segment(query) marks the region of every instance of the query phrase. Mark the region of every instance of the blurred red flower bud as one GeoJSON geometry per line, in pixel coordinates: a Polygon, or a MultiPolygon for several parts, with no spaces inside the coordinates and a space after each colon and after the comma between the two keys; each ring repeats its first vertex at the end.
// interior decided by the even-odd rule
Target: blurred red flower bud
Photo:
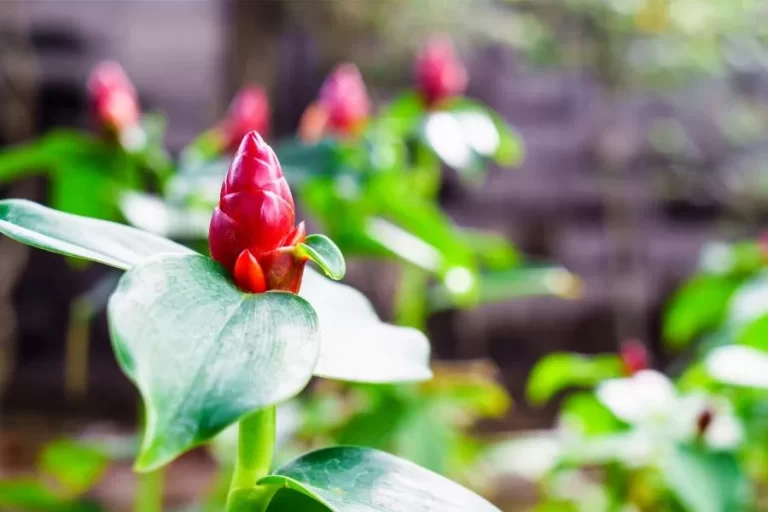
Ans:
{"type": "Polygon", "coordinates": [[[292,196],[275,153],[257,132],[250,132],[243,139],[225,178],[221,192],[219,204],[214,211],[209,230],[209,245],[211,256],[229,270],[237,285],[246,292],[258,293],[268,290],[281,290],[298,293],[306,260],[294,255],[294,247],[305,239],[304,223],[295,226],[295,209],[292,196]]]}
{"type": "Polygon", "coordinates": [[[93,70],[88,81],[88,92],[90,108],[92,113],[99,125],[111,131],[118,131],[123,130],[138,123],[141,114],[136,91],[121,66],[115,62],[106,61],[98,64],[93,70]]]}
{"type": "Polygon", "coordinates": [[[427,44],[416,60],[415,67],[415,78],[420,94],[428,106],[432,107],[448,98],[460,95],[465,91],[468,81],[468,76],[466,70],[455,54],[453,46],[450,40],[442,38],[433,38],[427,44]]]}
{"type": "Polygon", "coordinates": [[[346,63],[336,67],[326,79],[320,91],[317,106],[325,111],[327,118],[327,126],[330,131],[338,135],[346,135],[353,134],[359,131],[368,119],[370,111],[370,103],[367,91],[359,70],[354,64],[346,63]]]}
{"type": "Polygon", "coordinates": [[[649,354],[644,344],[638,340],[629,340],[622,343],[620,350],[620,355],[626,374],[632,375],[642,370],[650,368],[649,354]]]}
{"type": "Polygon", "coordinates": [[[714,412],[711,408],[706,408],[698,415],[697,420],[697,433],[700,437],[705,435],[709,427],[714,419],[714,412]]]}
{"type": "Polygon", "coordinates": [[[263,88],[255,86],[249,86],[240,90],[230,104],[225,120],[220,125],[228,150],[233,152],[237,150],[240,143],[249,132],[255,131],[263,136],[267,136],[270,128],[270,107],[267,95],[263,88]]]}

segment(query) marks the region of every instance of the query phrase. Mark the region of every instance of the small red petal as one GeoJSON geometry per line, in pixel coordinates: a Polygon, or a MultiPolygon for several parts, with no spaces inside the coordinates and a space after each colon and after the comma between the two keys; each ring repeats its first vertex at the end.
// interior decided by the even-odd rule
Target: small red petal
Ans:
{"type": "Polygon", "coordinates": [[[235,282],[239,288],[246,292],[253,293],[261,293],[265,292],[267,288],[264,273],[257,259],[246,249],[239,254],[234,267],[234,278],[235,282]]]}

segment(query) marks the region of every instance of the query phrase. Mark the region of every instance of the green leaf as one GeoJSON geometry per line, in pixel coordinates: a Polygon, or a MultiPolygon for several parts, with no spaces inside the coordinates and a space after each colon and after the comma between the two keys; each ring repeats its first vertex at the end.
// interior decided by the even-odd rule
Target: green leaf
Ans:
{"type": "Polygon", "coordinates": [[[283,141],[274,148],[287,181],[293,187],[303,186],[309,180],[318,176],[335,176],[343,168],[340,164],[339,143],[333,139],[324,139],[314,144],[306,144],[298,140],[291,140],[283,141]]]}
{"type": "Polygon", "coordinates": [[[735,510],[747,510],[752,492],[749,481],[743,472],[734,454],[722,452],[715,453],[705,451],[699,447],[679,446],[666,454],[661,466],[663,476],[669,488],[686,508],[698,512],[719,512],[735,510]]]}
{"type": "Polygon", "coordinates": [[[322,340],[319,361],[313,373],[318,376],[347,381],[379,383],[415,381],[429,379],[432,375],[429,368],[430,344],[425,335],[416,329],[400,327],[381,322],[372,306],[362,293],[351,287],[331,281],[308,267],[305,272],[300,293],[313,307],[319,319],[322,340]]]}
{"type": "Polygon", "coordinates": [[[400,138],[406,138],[414,133],[420,122],[427,112],[423,101],[417,93],[413,92],[408,92],[396,98],[381,110],[376,120],[376,128],[387,131],[392,136],[400,138]]]}
{"type": "Polygon", "coordinates": [[[557,393],[569,387],[588,387],[593,386],[606,379],[622,376],[622,364],[620,358],[615,355],[605,355],[587,356],[570,353],[553,353],[539,360],[530,374],[527,385],[527,397],[534,404],[540,405],[546,403],[557,393]]]}
{"type": "Polygon", "coordinates": [[[329,277],[335,280],[342,279],[346,271],[346,266],[344,258],[340,250],[333,241],[324,235],[314,234],[306,237],[304,242],[299,244],[297,251],[299,256],[308,258],[312,261],[329,277]]]}
{"type": "Polygon", "coordinates": [[[613,433],[626,429],[625,424],[618,420],[612,412],[597,399],[594,393],[584,392],[579,392],[568,395],[561,406],[560,421],[565,427],[578,432],[586,436],[600,435],[613,433]]]}
{"type": "Polygon", "coordinates": [[[87,491],[100,479],[107,467],[109,460],[105,454],[96,448],[71,440],[63,439],[52,442],[46,446],[40,457],[39,466],[42,471],[54,477],[68,490],[70,495],[77,496],[87,491]]]}
{"type": "Polygon", "coordinates": [[[669,347],[679,349],[685,347],[701,334],[718,326],[724,318],[731,298],[738,285],[739,281],[730,277],[710,274],[702,274],[696,276],[686,283],[674,296],[666,308],[663,321],[664,337],[669,347]]]}
{"type": "Polygon", "coordinates": [[[321,501],[334,512],[360,512],[364,511],[393,512],[498,512],[497,508],[478,495],[443,477],[407,461],[376,450],[353,447],[332,447],[308,453],[278,469],[275,473],[260,480],[260,484],[281,485],[298,490],[321,501]]]}
{"type": "Polygon", "coordinates": [[[147,259],[163,253],[180,254],[189,254],[194,253],[190,249],[164,238],[133,228],[111,222],[87,218],[59,212],[30,201],[17,199],[0,200],[0,233],[21,242],[47,251],[94,261],[122,269],[126,269],[147,259]]]}
{"type": "Polygon", "coordinates": [[[290,488],[285,488],[279,490],[270,502],[266,512],[328,512],[330,509],[325,505],[315,499],[310,497],[303,493],[290,488]]]}
{"type": "Polygon", "coordinates": [[[305,299],[286,293],[245,294],[231,283],[223,267],[202,255],[168,255],[145,262],[126,272],[109,302],[108,311],[113,348],[121,368],[137,386],[144,400],[146,415],[146,429],[136,468],[140,471],[149,471],[169,462],[186,450],[203,443],[250,412],[281,402],[295,395],[305,387],[317,362],[320,348],[320,334],[315,313],[305,299]]]}
{"type": "Polygon", "coordinates": [[[101,145],[100,141],[88,134],[68,129],[60,129],[49,133],[38,139],[25,144],[4,148],[0,154],[0,183],[7,182],[26,175],[52,171],[57,168],[64,155],[75,153],[88,154],[96,147],[101,145]]]}
{"type": "MultiPolygon", "coordinates": [[[[519,166],[523,161],[525,154],[525,150],[522,138],[514,129],[512,129],[500,115],[488,107],[477,102],[478,108],[482,108],[485,113],[491,118],[497,131],[499,139],[498,147],[492,156],[497,163],[503,166],[519,166]]],[[[461,104],[476,103],[465,98],[461,100],[461,104]]]]}
{"type": "Polygon", "coordinates": [[[49,490],[42,483],[32,480],[4,480],[0,481],[0,506],[15,509],[38,511],[55,511],[60,509],[64,503],[61,499],[49,490]]]}

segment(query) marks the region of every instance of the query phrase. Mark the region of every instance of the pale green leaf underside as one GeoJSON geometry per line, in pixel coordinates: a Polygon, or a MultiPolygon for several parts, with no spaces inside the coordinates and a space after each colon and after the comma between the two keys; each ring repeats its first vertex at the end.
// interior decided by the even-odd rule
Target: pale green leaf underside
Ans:
{"type": "Polygon", "coordinates": [[[210,439],[219,432],[252,411],[287,400],[305,387],[319,358],[320,340],[316,314],[304,299],[288,293],[244,294],[234,286],[217,263],[201,255],[169,255],[150,260],[126,272],[111,299],[108,308],[113,347],[121,367],[139,388],[145,404],[146,426],[142,448],[135,467],[140,470],[151,470],[170,461],[183,452],[210,439]]]}
{"type": "Polygon", "coordinates": [[[324,235],[314,234],[306,237],[305,241],[298,246],[299,253],[312,261],[329,277],[335,280],[343,279],[346,270],[346,266],[344,258],[340,250],[333,241],[324,235]]]}
{"type": "Polygon", "coordinates": [[[350,447],[331,447],[308,453],[278,469],[275,473],[262,479],[259,483],[281,485],[296,489],[319,500],[335,512],[500,512],[497,508],[478,495],[447,479],[412,463],[380,451],[366,448],[350,447]]]}
{"type": "Polygon", "coordinates": [[[19,199],[0,200],[0,233],[21,242],[44,250],[94,261],[122,269],[126,269],[142,261],[162,253],[189,254],[194,253],[190,249],[162,237],[120,224],[63,213],[30,201],[19,199]]]}
{"type": "Polygon", "coordinates": [[[311,269],[306,268],[300,295],[309,301],[317,313],[322,337],[320,358],[314,372],[317,376],[346,381],[377,383],[416,381],[429,379],[432,375],[429,365],[430,345],[426,335],[415,329],[382,323],[372,306],[362,293],[351,287],[331,281],[311,269]]]}
{"type": "MultiPolygon", "coordinates": [[[[338,380],[380,383],[424,380],[431,377],[429,366],[430,345],[425,335],[414,329],[398,327],[383,323],[363,294],[348,286],[326,279],[311,268],[306,268],[300,295],[309,301],[317,313],[322,333],[322,351],[315,371],[315,375],[338,380]]],[[[0,232],[22,242],[50,251],[93,260],[124,269],[163,253],[196,254],[188,248],[147,232],[106,221],[95,220],[67,214],[24,200],[0,200],[0,232]]]]}

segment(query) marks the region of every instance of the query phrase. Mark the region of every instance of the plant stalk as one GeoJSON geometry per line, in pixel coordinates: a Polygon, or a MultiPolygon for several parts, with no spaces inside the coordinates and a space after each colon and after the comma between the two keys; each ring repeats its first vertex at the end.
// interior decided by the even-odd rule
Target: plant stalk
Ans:
{"type": "Polygon", "coordinates": [[[227,500],[226,512],[232,512],[245,509],[246,501],[250,511],[258,512],[265,511],[276,489],[265,487],[256,487],[257,480],[269,474],[273,455],[276,436],[276,410],[273,405],[248,415],[240,421],[237,458],[227,500]]]}
{"type": "Polygon", "coordinates": [[[90,302],[87,298],[75,299],[70,311],[68,330],[66,335],[65,356],[65,390],[68,398],[80,400],[85,396],[87,390],[88,376],[88,360],[90,341],[90,320],[92,316],[92,308],[90,302]]]}
{"type": "Polygon", "coordinates": [[[137,491],[134,507],[135,512],[163,512],[164,480],[164,468],[161,467],[151,472],[138,474],[137,491]]]}
{"type": "Polygon", "coordinates": [[[397,325],[412,327],[426,332],[426,323],[428,315],[427,306],[427,289],[429,274],[424,270],[412,265],[403,265],[396,293],[394,309],[394,317],[397,325]]]}

